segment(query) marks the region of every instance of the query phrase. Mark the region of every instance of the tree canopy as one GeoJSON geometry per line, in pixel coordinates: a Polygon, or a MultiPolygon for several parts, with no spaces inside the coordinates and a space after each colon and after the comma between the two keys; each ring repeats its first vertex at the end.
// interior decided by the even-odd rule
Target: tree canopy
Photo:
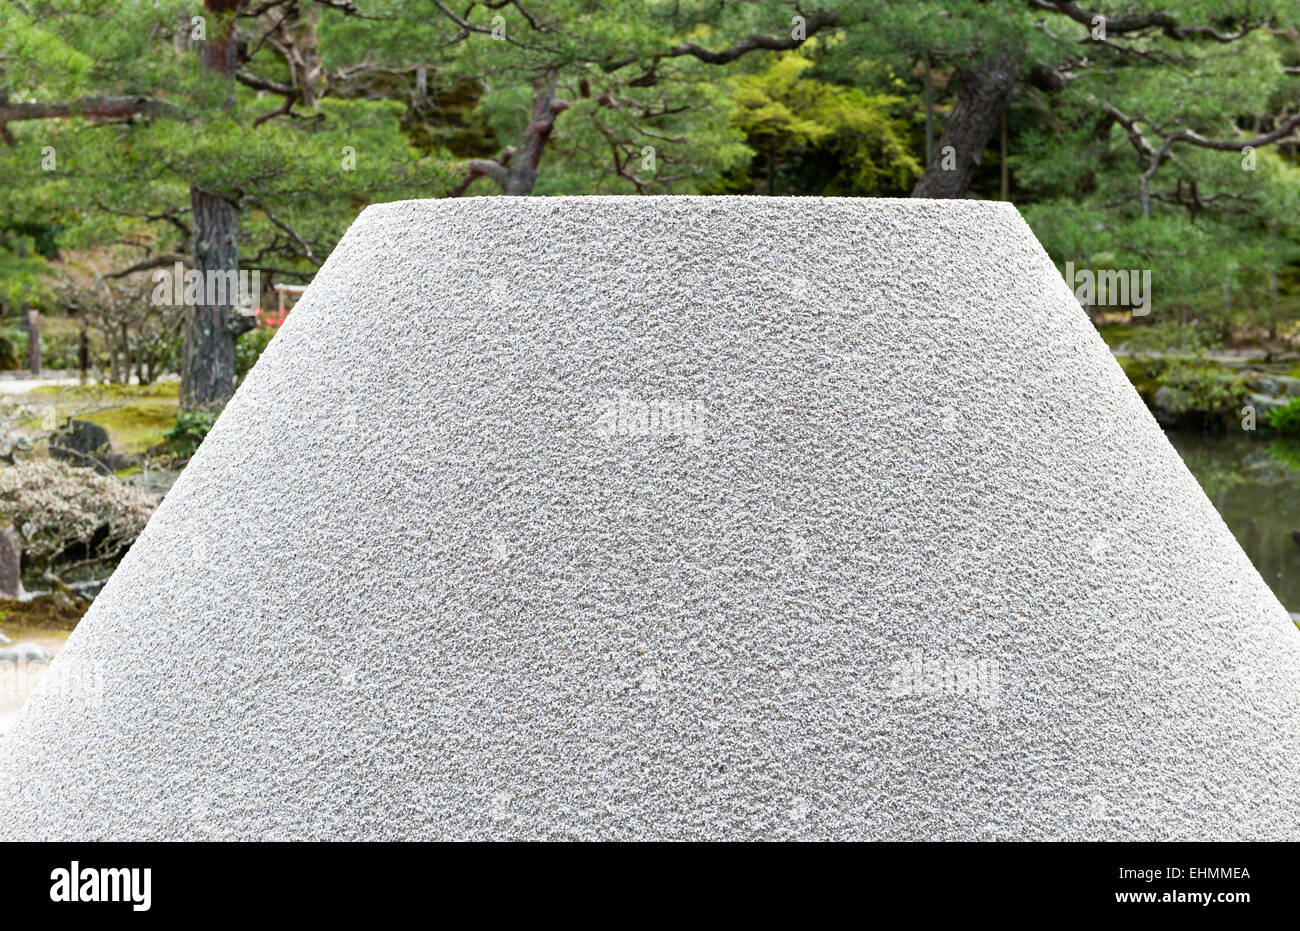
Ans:
{"type": "MultiPolygon", "coordinates": [[[[1056,259],[1099,267],[1154,269],[1157,306],[1228,326],[1242,307],[1275,314],[1297,282],[1300,119],[1300,11],[1291,0],[1174,0],[1091,6],[1065,0],[948,0],[902,4],[877,0],[838,0],[811,7],[785,2],[494,0],[454,4],[431,0],[149,0],[0,0],[0,171],[0,295],[9,305],[49,303],[48,263],[80,250],[110,248],[132,260],[102,275],[108,281],[172,266],[259,271],[266,282],[308,280],[361,207],[376,200],[490,194],[736,193],[1013,198],[1056,259]]],[[[229,303],[195,311],[186,359],[218,359],[216,367],[188,369],[191,407],[220,402],[227,395],[240,309],[229,303]]]]}

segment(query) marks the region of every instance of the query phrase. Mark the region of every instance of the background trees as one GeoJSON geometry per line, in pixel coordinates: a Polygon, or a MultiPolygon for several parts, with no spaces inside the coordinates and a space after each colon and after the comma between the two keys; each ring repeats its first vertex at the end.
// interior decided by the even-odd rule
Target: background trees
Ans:
{"type": "MultiPolygon", "coordinates": [[[[732,77],[729,88],[735,105],[731,118],[753,152],[753,157],[728,175],[718,190],[727,192],[779,194],[815,191],[827,195],[868,196],[899,193],[908,189],[922,172],[922,163],[913,152],[913,122],[919,109],[906,95],[907,85],[879,62],[859,70],[859,85],[836,83],[808,75],[817,73],[816,64],[801,51],[783,54],[762,70],[732,77]]],[[[815,51],[815,39],[806,51],[815,51]]]]}
{"type": "MultiPolygon", "coordinates": [[[[251,3],[240,0],[208,0],[202,8],[178,2],[116,4],[90,1],[7,5],[0,86],[8,97],[4,167],[16,190],[5,192],[5,226],[12,234],[30,226],[56,227],[61,249],[131,246],[138,260],[104,276],[119,277],[183,262],[200,273],[257,272],[267,277],[308,280],[359,209],[372,200],[440,193],[446,172],[437,160],[414,153],[399,126],[402,104],[381,99],[332,99],[313,52],[319,15],[355,15],[351,4],[251,3]]],[[[222,405],[233,389],[235,339],[251,325],[250,307],[241,312],[234,295],[204,293],[202,300],[184,309],[181,401],[188,410],[222,405]]]]}
{"type": "Polygon", "coordinates": [[[101,385],[41,386],[4,400],[1,458],[16,470],[35,458],[70,416],[90,420],[111,434],[116,472],[154,492],[164,490],[272,336],[229,291],[179,303],[155,299],[153,275],[172,270],[260,274],[263,307],[274,283],[307,283],[365,204],[407,197],[585,194],[707,194],[973,197],[1013,199],[1060,267],[1151,272],[1152,313],[1134,318],[1121,306],[1088,307],[1143,396],[1166,422],[1235,426],[1248,400],[1284,442],[1281,411],[1300,408],[1300,6],[1293,0],[1140,0],[1099,4],[1041,0],[510,0],[0,0],[0,368],[26,367],[28,346],[52,368],[75,368],[83,352],[101,385]],[[1235,367],[1233,354],[1267,358],[1268,369],[1235,367]]]}
{"type": "MultiPolygon", "coordinates": [[[[810,7],[774,0],[747,3],[532,0],[446,3],[434,0],[207,0],[112,3],[102,0],[3,0],[0,4],[0,164],[10,182],[0,193],[0,296],[13,320],[25,305],[54,306],[48,271],[92,267],[116,283],[181,261],[198,271],[259,271],[264,283],[308,280],[360,208],[375,199],[505,193],[720,193],[1011,197],[1062,265],[1156,269],[1160,317],[1229,339],[1245,311],[1266,334],[1284,331],[1297,310],[1297,142],[1300,138],[1300,14],[1288,0],[1175,0],[1092,6],[1063,0],[947,0],[904,4],[877,0],[838,0],[810,7]]],[[[217,407],[231,391],[236,341],[250,320],[229,300],[185,309],[179,359],[185,407],[217,407]]]]}
{"type": "MultiPolygon", "coordinates": [[[[349,78],[368,88],[405,86],[416,117],[432,122],[441,116],[435,102],[440,89],[468,88],[481,133],[467,135],[452,150],[463,157],[464,178],[452,194],[463,194],[481,177],[507,195],[569,192],[691,193],[745,156],[741,135],[726,121],[731,104],[723,87],[729,66],[753,56],[793,49],[836,26],[840,14],[824,9],[802,14],[794,3],[643,3],[636,0],[472,3],[462,6],[417,0],[386,5],[393,22],[363,65],[346,70],[349,78]]],[[[352,36],[369,28],[352,20],[337,27],[352,36]]]]}

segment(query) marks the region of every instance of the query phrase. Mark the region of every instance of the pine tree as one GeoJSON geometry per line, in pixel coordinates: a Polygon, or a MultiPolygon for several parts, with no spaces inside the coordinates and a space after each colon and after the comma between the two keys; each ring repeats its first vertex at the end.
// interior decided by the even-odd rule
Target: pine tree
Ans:
{"type": "MultiPolygon", "coordinates": [[[[0,121],[5,127],[4,168],[19,182],[3,194],[6,225],[56,203],[69,216],[62,240],[80,246],[129,238],[141,246],[141,260],[115,273],[122,275],[184,263],[206,282],[230,282],[229,273],[252,273],[309,279],[358,209],[370,200],[443,194],[449,180],[442,159],[414,154],[399,124],[404,107],[394,101],[347,99],[334,95],[317,46],[317,27],[321,17],[358,15],[352,3],[206,1],[202,13],[176,0],[154,4],[64,0],[4,7],[0,121]]],[[[235,339],[253,322],[231,288],[204,287],[195,306],[187,307],[182,364],[181,406],[191,410],[219,407],[233,391],[235,339]]],[[[351,51],[364,58],[366,35],[360,33],[351,51]]]]}

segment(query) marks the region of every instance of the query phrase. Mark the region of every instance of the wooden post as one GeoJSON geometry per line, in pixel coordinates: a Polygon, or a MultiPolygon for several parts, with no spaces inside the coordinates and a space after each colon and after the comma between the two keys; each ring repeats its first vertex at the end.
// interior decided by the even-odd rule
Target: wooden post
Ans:
{"type": "Polygon", "coordinates": [[[39,310],[30,307],[27,311],[27,322],[29,343],[28,348],[28,360],[29,370],[32,375],[37,376],[41,375],[41,361],[40,331],[39,310]]]}
{"type": "Polygon", "coordinates": [[[84,387],[88,383],[89,350],[87,328],[84,318],[81,323],[78,356],[78,361],[80,374],[79,379],[80,385],[84,387]]]}

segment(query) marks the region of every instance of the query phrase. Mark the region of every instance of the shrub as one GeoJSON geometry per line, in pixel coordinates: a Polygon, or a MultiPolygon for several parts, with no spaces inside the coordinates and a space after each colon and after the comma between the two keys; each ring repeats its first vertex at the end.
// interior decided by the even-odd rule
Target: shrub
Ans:
{"type": "Polygon", "coordinates": [[[1128,353],[1134,355],[1152,354],[1159,357],[1170,356],[1191,359],[1205,359],[1208,351],[1217,345],[1214,340],[1201,329],[1171,321],[1138,326],[1129,325],[1123,339],[1128,353]]]}
{"type": "Polygon", "coordinates": [[[243,334],[236,343],[235,352],[235,372],[237,381],[241,382],[251,369],[276,333],[278,328],[274,327],[260,326],[255,329],[243,334]]]}
{"type": "Polygon", "coordinates": [[[1291,398],[1285,406],[1274,409],[1265,416],[1265,420],[1270,427],[1285,436],[1300,436],[1300,398],[1291,398]]]}
{"type": "Polygon", "coordinates": [[[220,411],[184,411],[178,414],[175,425],[166,435],[167,445],[171,453],[181,459],[188,459],[193,455],[216,421],[220,411]]]}
{"type": "MultiPolygon", "coordinates": [[[[79,362],[80,336],[78,331],[56,326],[45,326],[41,335],[42,367],[46,369],[77,369],[79,362]]],[[[27,367],[29,335],[26,329],[21,327],[10,327],[0,338],[0,369],[15,369],[27,367]],[[13,363],[6,361],[4,344],[8,344],[13,353],[13,363]]]]}
{"type": "Polygon", "coordinates": [[[27,364],[29,337],[25,328],[15,327],[6,329],[4,335],[7,341],[13,346],[18,363],[13,368],[25,368],[27,364]]]}
{"type": "Polygon", "coordinates": [[[42,333],[41,340],[43,368],[64,370],[77,369],[79,361],[80,337],[79,332],[62,330],[42,333]]]}
{"type": "Polygon", "coordinates": [[[24,554],[41,572],[41,577],[59,590],[67,591],[61,575],[71,571],[101,565],[116,559],[140,534],[157,504],[157,498],[90,469],[75,467],[59,461],[41,458],[21,462],[16,466],[0,470],[0,515],[11,523],[20,540],[24,554]]]}
{"type": "Polygon", "coordinates": [[[1226,369],[1209,359],[1209,350],[1214,342],[1201,328],[1171,322],[1128,327],[1129,333],[1124,339],[1127,355],[1118,358],[1122,368],[1146,403],[1181,425],[1208,428],[1221,428],[1233,422],[1249,394],[1240,374],[1226,369]]]}
{"type": "Polygon", "coordinates": [[[6,336],[0,334],[0,370],[12,370],[21,368],[22,364],[16,348],[13,341],[6,336]]]}
{"type": "Polygon", "coordinates": [[[1175,359],[1169,363],[1156,381],[1157,387],[1173,389],[1165,394],[1171,411],[1203,426],[1222,426],[1234,420],[1247,398],[1247,390],[1240,378],[1211,366],[1175,359]]]}

